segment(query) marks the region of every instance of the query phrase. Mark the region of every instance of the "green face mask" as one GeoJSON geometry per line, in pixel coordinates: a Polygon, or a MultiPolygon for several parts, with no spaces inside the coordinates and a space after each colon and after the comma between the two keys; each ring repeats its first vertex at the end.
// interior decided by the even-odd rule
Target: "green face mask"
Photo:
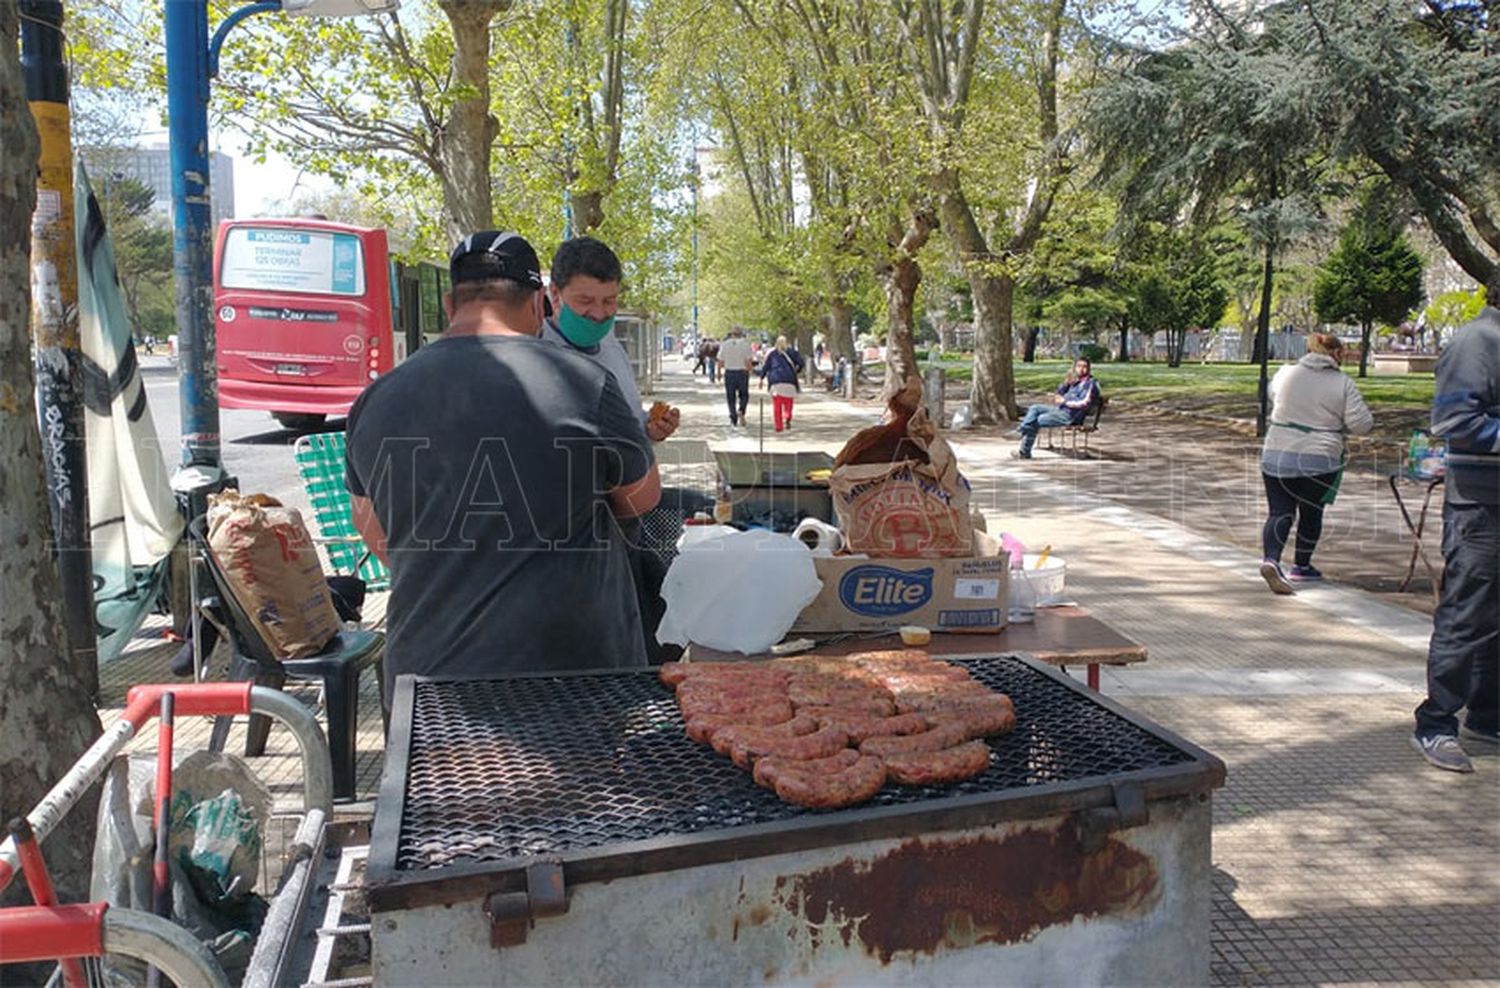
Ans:
{"type": "Polygon", "coordinates": [[[568,305],[562,304],[557,319],[558,327],[563,336],[575,346],[588,347],[596,345],[612,331],[616,317],[612,316],[604,320],[593,320],[572,310],[568,305]]]}

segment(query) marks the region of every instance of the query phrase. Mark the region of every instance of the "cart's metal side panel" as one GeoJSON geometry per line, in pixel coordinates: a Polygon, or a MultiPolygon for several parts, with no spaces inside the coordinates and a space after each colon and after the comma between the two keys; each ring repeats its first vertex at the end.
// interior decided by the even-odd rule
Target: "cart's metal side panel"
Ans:
{"type": "Polygon", "coordinates": [[[373,959],[376,984],[538,985],[543,984],[792,984],[819,985],[1203,984],[1209,977],[1210,805],[1206,793],[1151,802],[1149,823],[1106,836],[1094,850],[1084,850],[1072,815],[1002,823],[963,831],[860,842],[580,885],[570,889],[567,915],[534,922],[523,944],[493,950],[483,899],[394,911],[374,916],[373,959]]]}

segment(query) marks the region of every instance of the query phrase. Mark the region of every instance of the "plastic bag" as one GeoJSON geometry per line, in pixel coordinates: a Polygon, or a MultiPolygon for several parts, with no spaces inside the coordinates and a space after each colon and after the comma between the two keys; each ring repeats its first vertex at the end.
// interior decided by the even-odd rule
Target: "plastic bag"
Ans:
{"type": "Polygon", "coordinates": [[[658,642],[685,645],[691,642],[715,649],[752,654],[762,652],[783,638],[803,609],[817,597],[822,588],[808,547],[793,537],[762,530],[722,534],[685,544],[666,574],[661,593],[667,607],[657,632],[658,642]]]}
{"type": "MultiPolygon", "coordinates": [[[[273,803],[267,789],[240,759],[228,754],[194,751],[174,756],[171,838],[168,851],[173,920],[204,941],[231,977],[244,969],[267,907],[264,900],[252,892],[259,874],[263,832],[273,803]]],[[[147,754],[116,758],[103,781],[91,878],[91,899],[147,912],[151,911],[154,844],[155,757],[147,754]]],[[[109,984],[139,984],[145,965],[113,955],[105,964],[109,984]]]]}

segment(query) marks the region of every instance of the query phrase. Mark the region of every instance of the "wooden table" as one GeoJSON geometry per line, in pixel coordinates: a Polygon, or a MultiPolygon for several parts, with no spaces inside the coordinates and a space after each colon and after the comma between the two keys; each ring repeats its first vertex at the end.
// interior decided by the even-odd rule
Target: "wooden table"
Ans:
{"type": "MultiPolygon", "coordinates": [[[[925,651],[934,658],[953,657],[1001,653],[1021,653],[1054,665],[1085,664],[1089,688],[1099,689],[1099,665],[1126,665],[1147,661],[1147,650],[1144,646],[1123,635],[1079,606],[1039,608],[1034,622],[1008,626],[999,632],[980,634],[935,633],[925,651]]],[[[855,637],[821,644],[806,654],[836,656],[876,650],[906,648],[895,633],[876,637],[855,637]]],[[[720,652],[694,643],[691,654],[694,661],[724,661],[745,658],[741,653],[720,652]]]]}

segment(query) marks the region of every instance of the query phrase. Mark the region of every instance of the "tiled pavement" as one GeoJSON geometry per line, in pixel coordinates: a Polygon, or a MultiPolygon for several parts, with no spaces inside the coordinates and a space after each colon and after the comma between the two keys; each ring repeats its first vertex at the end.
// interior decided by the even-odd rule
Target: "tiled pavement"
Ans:
{"type": "MultiPolygon", "coordinates": [[[[1457,776],[1428,769],[1408,745],[1412,708],[1420,700],[1428,618],[1421,612],[1424,592],[1395,596],[1374,577],[1405,562],[1409,547],[1377,474],[1347,483],[1318,559],[1333,584],[1289,599],[1271,596],[1254,572],[1257,503],[1250,477],[1215,486],[1187,477],[1197,495],[1146,496],[1141,459],[1009,461],[1011,441],[965,433],[957,446],[991,530],[1011,530],[1032,545],[1048,544],[1069,563],[1068,589],[1092,612],[1150,648],[1149,663],[1105,672],[1104,689],[1121,702],[1221,756],[1229,767],[1226,786],[1214,795],[1213,984],[1500,984],[1500,757],[1479,756],[1475,775],[1457,776]]],[[[664,397],[683,408],[683,434],[661,451],[668,479],[697,485],[712,477],[703,463],[707,443],[756,449],[758,433],[726,430],[722,393],[679,372],[670,360],[664,397]]],[[[878,406],[807,395],[798,402],[795,431],[778,440],[767,428],[766,448],[837,448],[852,431],[877,419],[878,406]]],[[[144,642],[128,659],[106,668],[106,708],[118,707],[125,683],[165,678],[166,648],[144,642]]],[[[359,788],[368,798],[378,783],[381,735],[373,677],[366,677],[360,734],[359,788]]],[[[297,757],[273,731],[269,755],[255,762],[281,800],[296,796],[297,757]]],[[[1211,435],[1205,441],[1229,460],[1253,458],[1253,440],[1211,435]]],[[[179,727],[179,745],[206,743],[207,722],[179,727]]],[[[1188,446],[1184,431],[1175,433],[1164,463],[1188,446]]]]}

